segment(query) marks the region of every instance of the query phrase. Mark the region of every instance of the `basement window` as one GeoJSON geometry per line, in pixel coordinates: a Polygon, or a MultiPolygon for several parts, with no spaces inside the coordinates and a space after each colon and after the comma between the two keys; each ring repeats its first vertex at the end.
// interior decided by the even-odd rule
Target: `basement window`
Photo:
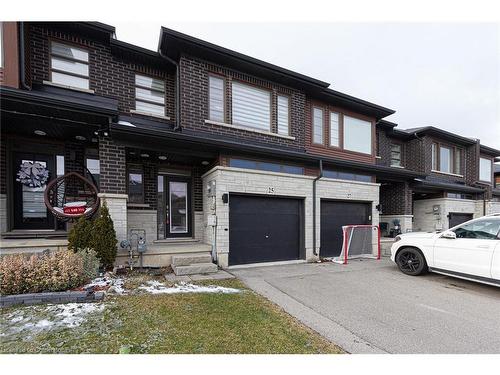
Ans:
{"type": "Polygon", "coordinates": [[[60,85],[89,90],[89,53],[87,50],[71,45],[58,42],[52,41],[50,45],[50,78],[51,82],[60,85]]]}

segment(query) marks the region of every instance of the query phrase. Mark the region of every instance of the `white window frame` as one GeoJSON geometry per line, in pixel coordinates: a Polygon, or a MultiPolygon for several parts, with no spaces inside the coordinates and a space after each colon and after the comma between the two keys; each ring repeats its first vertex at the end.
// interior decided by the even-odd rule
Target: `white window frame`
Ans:
{"type": "Polygon", "coordinates": [[[341,114],[337,112],[333,111],[330,111],[329,115],[330,119],[330,146],[338,148],[340,148],[340,118],[341,114]],[[334,130],[335,130],[337,136],[336,137],[336,144],[334,141],[335,138],[333,138],[334,130]],[[335,124],[336,125],[336,129],[334,129],[335,124]],[[334,120],[336,116],[336,121],[334,121],[334,120]]]}
{"type": "Polygon", "coordinates": [[[90,90],[90,66],[89,62],[90,54],[88,50],[82,47],[56,40],[51,40],[49,44],[49,68],[50,82],[56,85],[83,90],[90,90]],[[73,62],[78,64],[87,65],[87,75],[71,72],[66,70],[53,67],[53,59],[56,59],[68,62],[73,62]],[[86,58],[70,58],[53,52],[53,44],[58,44],[72,48],[86,54],[86,58]],[[87,83],[84,87],[77,85],[66,83],[63,81],[58,81],[54,80],[54,73],[62,77],[73,77],[81,80],[87,83]]]}
{"type": "Polygon", "coordinates": [[[258,130],[272,132],[271,123],[271,107],[272,95],[271,91],[241,82],[237,81],[233,81],[231,85],[232,95],[232,110],[231,112],[232,124],[235,125],[258,130]],[[262,94],[261,101],[266,102],[266,108],[260,109],[263,119],[261,123],[256,119],[258,118],[252,119],[252,112],[257,112],[258,108],[253,108],[244,107],[245,104],[250,105],[252,104],[248,102],[246,103],[242,100],[240,104],[237,101],[246,95],[251,96],[253,95],[257,97],[262,94]],[[241,91],[241,96],[235,93],[235,88],[241,91]],[[240,108],[241,113],[235,113],[235,108],[240,108]],[[243,90],[247,90],[246,94],[243,90]],[[248,120],[244,120],[246,116],[248,120]]]}
{"type": "Polygon", "coordinates": [[[479,180],[482,181],[490,183],[492,183],[492,171],[493,165],[492,160],[488,158],[480,157],[479,160],[479,180]],[[483,161],[487,163],[488,163],[488,173],[489,171],[488,179],[484,179],[483,176],[483,167],[486,167],[485,163],[483,166],[483,161]]]}
{"type": "Polygon", "coordinates": [[[140,73],[135,73],[134,78],[134,98],[135,110],[131,112],[152,116],[165,118],[169,119],[166,115],[166,110],[165,99],[166,95],[165,84],[165,80],[159,77],[155,77],[140,73]],[[163,97],[163,101],[161,105],[159,102],[157,102],[137,97],[137,89],[151,91],[151,92],[162,93],[163,97]],[[137,83],[137,77],[144,77],[149,79],[153,79],[162,82],[163,90],[155,88],[142,85],[137,83]],[[161,113],[152,111],[148,111],[147,109],[137,109],[137,102],[152,105],[163,108],[163,111],[161,113]]]}
{"type": "Polygon", "coordinates": [[[373,123],[370,121],[356,117],[345,115],[343,117],[343,145],[344,150],[368,155],[372,155],[373,151],[373,123]],[[349,142],[346,142],[350,135],[349,122],[351,119],[359,123],[364,126],[369,125],[369,150],[361,150],[352,148],[348,148],[349,142]]]}
{"type": "Polygon", "coordinates": [[[208,79],[209,93],[208,95],[209,99],[209,105],[208,116],[209,120],[224,123],[225,121],[225,115],[226,105],[225,101],[226,97],[225,88],[225,78],[217,75],[210,74],[208,79]],[[222,98],[215,98],[213,94],[212,87],[212,80],[219,80],[222,84],[222,98]],[[213,115],[213,109],[212,105],[215,104],[212,100],[215,99],[222,102],[222,112],[221,117],[217,117],[213,115]]]}
{"type": "Polygon", "coordinates": [[[289,135],[290,131],[290,98],[285,95],[277,95],[276,101],[277,111],[276,115],[277,129],[277,133],[284,135],[289,135]],[[286,106],[284,109],[285,104],[286,102],[286,106]]]}
{"type": "Polygon", "coordinates": [[[393,167],[401,167],[402,165],[402,145],[398,143],[391,143],[391,148],[390,153],[391,151],[390,160],[390,165],[393,167]],[[395,153],[399,152],[399,160],[394,158],[393,157],[393,152],[395,153]],[[398,151],[395,151],[394,152],[393,147],[395,147],[399,149],[398,151]],[[395,160],[399,162],[395,163],[394,162],[395,160]]]}
{"type": "Polygon", "coordinates": [[[312,115],[312,130],[313,140],[312,140],[314,144],[324,144],[324,109],[320,107],[316,106],[313,106],[312,115]],[[317,112],[319,114],[320,112],[321,116],[321,117],[316,116],[317,112]],[[320,121],[320,125],[316,123],[317,120],[320,121]],[[320,131],[318,134],[318,129],[320,129],[320,131]]]}

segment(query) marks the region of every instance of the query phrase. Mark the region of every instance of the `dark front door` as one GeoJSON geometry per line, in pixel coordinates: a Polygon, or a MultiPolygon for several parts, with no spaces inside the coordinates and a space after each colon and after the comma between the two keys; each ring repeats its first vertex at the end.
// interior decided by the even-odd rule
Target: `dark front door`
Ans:
{"type": "MultiPolygon", "coordinates": [[[[13,206],[14,214],[14,229],[54,229],[54,217],[48,210],[44,202],[44,191],[49,180],[55,178],[54,165],[54,155],[39,154],[31,153],[14,153],[13,158],[13,175],[14,186],[13,190],[14,202],[13,206]],[[29,166],[40,166],[48,170],[48,180],[41,186],[30,186],[29,183],[24,183],[17,181],[19,177],[18,174],[23,164],[25,171],[29,171],[29,166]]],[[[30,173],[39,173],[34,170],[30,173]]]]}
{"type": "Polygon", "coordinates": [[[321,200],[320,243],[321,241],[320,254],[321,257],[332,257],[339,256],[341,252],[343,240],[343,235],[342,226],[349,225],[362,225],[371,224],[371,204],[369,203],[321,200]]]}
{"type": "Polygon", "coordinates": [[[449,216],[449,228],[455,227],[456,226],[465,222],[473,219],[473,214],[471,213],[449,213],[448,218],[449,216]]]}
{"type": "Polygon", "coordinates": [[[162,204],[163,222],[159,225],[160,232],[163,232],[166,238],[187,237],[192,237],[192,225],[191,178],[180,176],[166,176],[159,176],[158,182],[163,184],[162,196],[158,203],[162,204]]]}
{"type": "Polygon", "coordinates": [[[229,204],[229,238],[230,242],[229,253],[229,265],[245,264],[263,262],[292,260],[299,259],[301,254],[302,200],[297,199],[260,196],[230,195],[229,204]]]}

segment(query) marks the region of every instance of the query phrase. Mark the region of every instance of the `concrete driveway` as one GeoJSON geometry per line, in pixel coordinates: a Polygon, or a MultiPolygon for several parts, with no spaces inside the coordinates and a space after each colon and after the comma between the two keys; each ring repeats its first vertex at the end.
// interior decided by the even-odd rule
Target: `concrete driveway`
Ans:
{"type": "Polygon", "coordinates": [[[407,276],[401,273],[394,264],[386,258],[379,261],[371,260],[356,260],[344,266],[332,263],[310,264],[294,264],[230,270],[252,289],[279,305],[286,311],[350,353],[500,353],[500,288],[493,287],[433,274],[416,277],[407,276]]]}

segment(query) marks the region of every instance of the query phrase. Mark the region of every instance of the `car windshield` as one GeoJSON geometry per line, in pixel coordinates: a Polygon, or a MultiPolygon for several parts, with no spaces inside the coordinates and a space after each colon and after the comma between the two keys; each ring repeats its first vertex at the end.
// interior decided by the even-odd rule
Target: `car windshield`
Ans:
{"type": "Polygon", "coordinates": [[[488,219],[483,219],[485,220],[480,220],[463,225],[454,230],[457,238],[487,239],[498,239],[498,236],[500,228],[500,220],[488,219]]]}

